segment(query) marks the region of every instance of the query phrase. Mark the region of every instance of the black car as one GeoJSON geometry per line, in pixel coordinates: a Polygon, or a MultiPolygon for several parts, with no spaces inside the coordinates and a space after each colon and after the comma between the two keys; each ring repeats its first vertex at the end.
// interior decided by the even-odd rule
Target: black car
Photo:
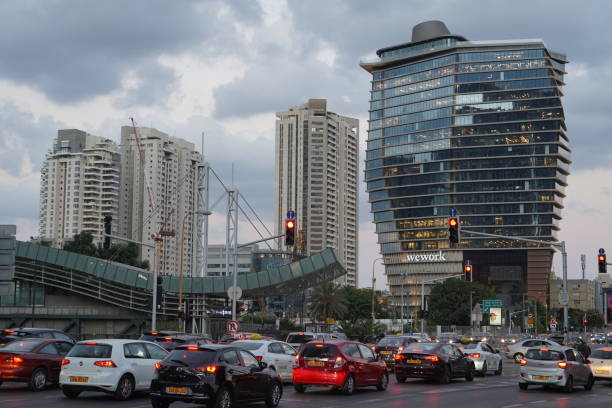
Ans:
{"type": "Polygon", "coordinates": [[[565,342],[563,335],[555,335],[548,337],[548,339],[557,343],[564,346],[571,347],[579,351],[585,358],[589,357],[591,353],[591,349],[585,341],[579,337],[569,337],[569,341],[565,342]]]}
{"type": "Polygon", "coordinates": [[[180,346],[171,351],[166,358],[156,365],[156,374],[151,382],[150,393],[153,408],[166,408],[174,401],[203,404],[213,408],[228,408],[235,402],[251,402],[264,401],[268,407],[275,407],[279,404],[282,394],[282,380],[274,370],[269,369],[265,363],[259,361],[248,351],[235,346],[211,344],[202,346],[180,346]]]}
{"type": "Polygon", "coordinates": [[[166,350],[169,351],[181,345],[198,345],[214,344],[213,340],[207,337],[195,334],[189,334],[178,332],[166,331],[168,332],[151,332],[145,333],[138,339],[154,342],[156,343],[166,350]]]}
{"type": "Polygon", "coordinates": [[[415,338],[406,336],[387,336],[378,341],[376,345],[374,350],[376,354],[380,355],[382,359],[386,362],[388,366],[393,366],[395,362],[395,357],[396,353],[403,351],[407,346],[418,341],[415,338]]]}
{"type": "Polygon", "coordinates": [[[468,381],[473,381],[475,369],[474,362],[453,344],[429,343],[414,343],[409,345],[401,352],[396,355],[395,362],[395,374],[397,382],[401,383],[405,382],[406,378],[423,378],[436,380],[442,384],[450,383],[451,379],[459,377],[464,378],[468,381]]]}
{"type": "Polygon", "coordinates": [[[55,329],[37,328],[12,328],[8,329],[4,329],[0,331],[0,348],[13,341],[25,338],[37,338],[56,339],[66,341],[72,344],[76,344],[76,339],[64,332],[55,329]]]}

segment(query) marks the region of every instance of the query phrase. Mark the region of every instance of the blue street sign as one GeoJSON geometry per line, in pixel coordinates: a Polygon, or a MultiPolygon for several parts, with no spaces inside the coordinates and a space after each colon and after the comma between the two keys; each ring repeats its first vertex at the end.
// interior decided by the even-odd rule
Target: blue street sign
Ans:
{"type": "Polygon", "coordinates": [[[449,211],[449,216],[454,217],[457,215],[457,212],[455,208],[450,208],[449,211]]]}
{"type": "Polygon", "coordinates": [[[295,219],[296,215],[295,211],[291,210],[290,210],[288,211],[287,212],[287,219],[295,219]]]}
{"type": "Polygon", "coordinates": [[[604,248],[600,248],[599,250],[599,254],[603,255],[604,253],[605,255],[605,251],[604,248]]]}
{"type": "Polygon", "coordinates": [[[465,265],[471,265],[471,260],[467,259],[465,261],[465,265]]]}

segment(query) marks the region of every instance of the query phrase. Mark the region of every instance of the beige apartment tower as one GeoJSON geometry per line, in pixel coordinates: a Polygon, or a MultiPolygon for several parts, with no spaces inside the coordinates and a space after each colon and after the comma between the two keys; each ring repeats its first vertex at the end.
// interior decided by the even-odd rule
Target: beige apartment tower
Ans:
{"type": "MultiPolygon", "coordinates": [[[[276,114],[275,183],[275,234],[284,233],[284,225],[288,210],[295,211],[297,220],[296,245],[306,256],[329,248],[334,249],[348,273],[336,282],[357,287],[358,207],[359,119],[342,116],[327,110],[327,101],[323,99],[309,99],[307,103],[276,114]]],[[[285,247],[283,238],[278,241],[279,249],[285,247]]]]}
{"type": "Polygon", "coordinates": [[[58,137],[54,140],[52,149],[48,153],[42,166],[41,174],[39,228],[40,240],[50,241],[53,247],[60,248],[75,235],[84,230],[92,233],[95,243],[101,243],[104,217],[108,215],[113,216],[113,224],[117,225],[117,219],[119,195],[120,167],[119,149],[115,143],[108,139],[91,135],[79,129],[58,129],[58,137]]]}
{"type": "MultiPolygon", "coordinates": [[[[138,143],[133,126],[122,126],[121,131],[121,165],[122,173],[119,212],[119,235],[134,240],[154,245],[154,237],[162,235],[160,272],[164,275],[176,275],[180,274],[181,247],[183,251],[183,272],[187,277],[191,273],[193,246],[193,235],[191,218],[194,207],[197,165],[202,159],[193,144],[182,139],[171,137],[164,133],[153,128],[137,127],[140,143],[138,143]]],[[[154,249],[143,247],[141,260],[148,260],[150,265],[154,265],[154,249]]]]}

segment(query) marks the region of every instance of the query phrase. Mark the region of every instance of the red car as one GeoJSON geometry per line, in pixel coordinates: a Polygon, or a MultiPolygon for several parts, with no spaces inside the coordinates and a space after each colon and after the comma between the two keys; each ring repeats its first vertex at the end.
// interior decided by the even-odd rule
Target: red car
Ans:
{"type": "Polygon", "coordinates": [[[34,391],[39,391],[45,388],[48,382],[58,383],[62,359],[74,345],[66,341],[51,339],[27,338],[14,341],[0,348],[0,385],[4,382],[25,382],[29,383],[29,388],[34,391]]]}
{"type": "Polygon", "coordinates": [[[331,386],[339,390],[346,395],[351,395],[356,387],[374,386],[380,391],[385,391],[388,385],[389,377],[386,364],[377,357],[370,347],[360,343],[346,340],[334,340],[324,342],[314,341],[304,344],[296,358],[297,362],[294,368],[292,377],[295,390],[299,393],[303,393],[308,386],[331,386]]]}

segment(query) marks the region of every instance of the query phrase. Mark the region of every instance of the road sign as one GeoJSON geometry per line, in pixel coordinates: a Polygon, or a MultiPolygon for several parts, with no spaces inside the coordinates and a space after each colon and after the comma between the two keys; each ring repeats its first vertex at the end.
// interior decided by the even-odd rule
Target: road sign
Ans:
{"type": "Polygon", "coordinates": [[[558,296],[558,300],[560,305],[563,306],[567,306],[569,303],[569,296],[568,292],[564,291],[561,291],[558,296]]]}
{"type": "Polygon", "coordinates": [[[467,259],[464,261],[465,265],[471,265],[471,260],[469,259],[467,259]]]}
{"type": "Polygon", "coordinates": [[[235,300],[233,299],[237,300],[241,298],[242,296],[242,290],[240,287],[236,286],[232,286],[227,290],[227,294],[230,299],[235,300]]]}
{"type": "Polygon", "coordinates": [[[456,208],[450,208],[449,211],[449,216],[452,217],[456,217],[457,213],[456,208]]]}
{"type": "Polygon", "coordinates": [[[296,214],[295,211],[291,210],[287,211],[287,219],[294,219],[296,218],[296,214]]]}
{"type": "Polygon", "coordinates": [[[604,248],[600,248],[599,250],[599,254],[603,254],[601,255],[605,254],[605,250],[604,248]]]}
{"type": "Polygon", "coordinates": [[[239,331],[240,329],[240,325],[238,321],[232,320],[228,322],[227,327],[227,331],[231,333],[235,333],[239,331]]]}
{"type": "Polygon", "coordinates": [[[497,299],[492,299],[494,300],[484,300],[482,301],[482,305],[483,313],[489,313],[489,309],[492,307],[500,308],[504,305],[502,305],[502,301],[497,299]]]}
{"type": "Polygon", "coordinates": [[[501,326],[502,324],[502,309],[497,307],[492,307],[490,308],[489,319],[489,325],[494,326],[501,326]]]}

